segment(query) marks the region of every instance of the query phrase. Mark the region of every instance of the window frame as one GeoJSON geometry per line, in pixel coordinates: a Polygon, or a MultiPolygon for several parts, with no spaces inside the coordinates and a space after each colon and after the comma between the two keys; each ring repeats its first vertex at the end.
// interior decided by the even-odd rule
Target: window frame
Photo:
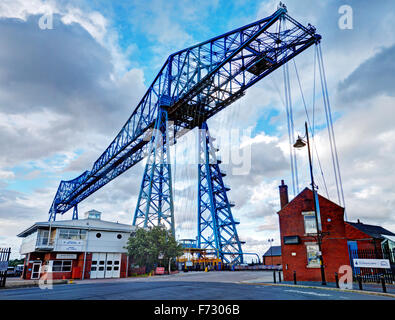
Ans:
{"type": "Polygon", "coordinates": [[[87,236],[87,230],[82,229],[64,228],[58,228],[58,239],[63,240],[86,240],[87,236]],[[67,234],[67,238],[66,236],[67,234]]]}
{"type": "Polygon", "coordinates": [[[304,229],[305,234],[312,234],[316,235],[317,233],[317,225],[314,211],[308,211],[306,212],[302,212],[303,217],[303,221],[304,229]],[[306,223],[307,221],[315,225],[314,226],[312,229],[311,226],[306,225],[306,223]],[[309,232],[312,231],[313,229],[313,232],[309,232]],[[308,219],[305,218],[309,217],[308,218],[308,219]],[[312,218],[312,219],[309,218],[313,217],[312,218]],[[308,221],[309,220],[311,221],[308,221]]]}
{"type": "Polygon", "coordinates": [[[51,266],[52,272],[71,272],[72,270],[73,265],[72,264],[72,260],[50,260],[51,263],[52,261],[51,266]],[[55,267],[58,267],[59,267],[58,263],[60,263],[60,269],[61,270],[54,270],[55,267]],[[64,270],[65,267],[70,268],[70,270],[64,270]],[[55,264],[56,262],[57,266],[55,266],[55,264]],[[67,265],[64,264],[67,263],[67,265]],[[68,265],[69,264],[71,265],[68,265]]]}

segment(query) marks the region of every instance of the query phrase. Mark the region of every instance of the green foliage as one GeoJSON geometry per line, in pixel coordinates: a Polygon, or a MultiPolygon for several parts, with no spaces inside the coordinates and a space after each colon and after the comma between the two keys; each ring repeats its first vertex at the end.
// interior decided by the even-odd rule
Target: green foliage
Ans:
{"type": "Polygon", "coordinates": [[[184,251],[182,245],[177,242],[171,232],[162,226],[155,226],[149,229],[138,228],[134,234],[129,239],[126,248],[128,250],[128,254],[131,258],[134,264],[137,264],[141,266],[153,266],[154,264],[161,265],[166,265],[170,260],[182,255],[184,251]]]}
{"type": "Polygon", "coordinates": [[[9,261],[9,266],[11,266],[15,267],[20,264],[23,264],[24,263],[24,259],[14,259],[9,261]]]}

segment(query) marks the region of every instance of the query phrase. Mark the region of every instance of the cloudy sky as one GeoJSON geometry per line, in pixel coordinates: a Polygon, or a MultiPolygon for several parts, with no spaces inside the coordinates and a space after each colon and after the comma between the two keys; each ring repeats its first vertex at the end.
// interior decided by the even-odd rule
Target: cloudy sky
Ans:
{"type": "MultiPolygon", "coordinates": [[[[0,247],[12,246],[14,259],[18,257],[20,239],[15,236],[35,222],[48,220],[48,211],[60,181],[72,179],[91,167],[115,136],[132,112],[169,54],[272,14],[276,9],[278,1],[158,1],[80,1],[2,0],[0,7],[0,247]],[[52,13],[52,29],[40,29],[40,21],[48,22],[47,13],[52,13]]],[[[348,220],[379,224],[395,232],[395,218],[391,210],[395,205],[395,194],[392,183],[395,179],[395,128],[393,123],[395,102],[395,35],[392,29],[395,11],[391,0],[375,2],[364,0],[334,1],[288,0],[286,4],[290,15],[304,25],[311,23],[323,37],[322,47],[331,104],[348,220]],[[352,29],[341,29],[338,23],[342,16],[338,9],[346,3],[352,8],[352,29]]],[[[209,121],[210,130],[220,148],[221,157],[227,157],[230,147],[251,158],[249,170],[240,175],[229,165],[224,166],[228,173],[224,182],[232,187],[228,197],[236,203],[232,215],[241,222],[238,231],[246,252],[264,253],[268,247],[268,238],[275,238],[275,245],[280,243],[277,212],[279,208],[278,186],[284,178],[293,198],[282,71],[278,70],[251,88],[245,96],[209,121]],[[230,131],[241,134],[237,141],[230,140],[230,131]]],[[[298,70],[309,117],[315,100],[315,174],[320,193],[338,203],[317,69],[314,68],[314,48],[310,48],[289,64],[296,133],[303,134],[306,117],[295,70],[298,70]],[[322,172],[317,165],[317,153],[322,166],[322,172]]],[[[80,214],[93,208],[102,212],[105,220],[132,223],[144,163],[140,163],[82,202],[79,207],[80,214]]],[[[196,237],[196,165],[188,164],[189,146],[186,135],[173,152],[173,160],[179,165],[174,169],[177,237],[196,237]]],[[[309,183],[305,149],[297,152],[300,191],[309,183]]],[[[59,219],[71,219],[70,211],[59,219]]]]}

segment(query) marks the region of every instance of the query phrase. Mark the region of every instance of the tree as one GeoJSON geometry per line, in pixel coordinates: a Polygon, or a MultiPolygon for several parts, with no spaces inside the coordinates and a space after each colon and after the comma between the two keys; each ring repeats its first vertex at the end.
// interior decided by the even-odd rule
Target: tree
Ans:
{"type": "Polygon", "coordinates": [[[126,247],[128,254],[137,265],[145,265],[152,269],[154,264],[160,264],[161,261],[168,262],[169,273],[170,275],[170,270],[171,260],[180,256],[183,254],[184,250],[181,244],[176,241],[172,233],[163,226],[155,226],[148,229],[138,228],[135,233],[130,236],[126,247]]]}
{"type": "Polygon", "coordinates": [[[9,260],[9,264],[7,265],[15,267],[20,264],[23,264],[24,263],[24,259],[12,259],[14,260],[9,260]]]}

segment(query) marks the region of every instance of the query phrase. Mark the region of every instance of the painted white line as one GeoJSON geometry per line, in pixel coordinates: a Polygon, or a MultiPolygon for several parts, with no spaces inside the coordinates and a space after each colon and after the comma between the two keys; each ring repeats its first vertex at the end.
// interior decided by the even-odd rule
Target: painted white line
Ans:
{"type": "Polygon", "coordinates": [[[294,290],[285,290],[283,291],[292,292],[304,294],[307,294],[319,296],[332,296],[328,294],[327,294],[312,292],[308,291],[294,290]]]}

